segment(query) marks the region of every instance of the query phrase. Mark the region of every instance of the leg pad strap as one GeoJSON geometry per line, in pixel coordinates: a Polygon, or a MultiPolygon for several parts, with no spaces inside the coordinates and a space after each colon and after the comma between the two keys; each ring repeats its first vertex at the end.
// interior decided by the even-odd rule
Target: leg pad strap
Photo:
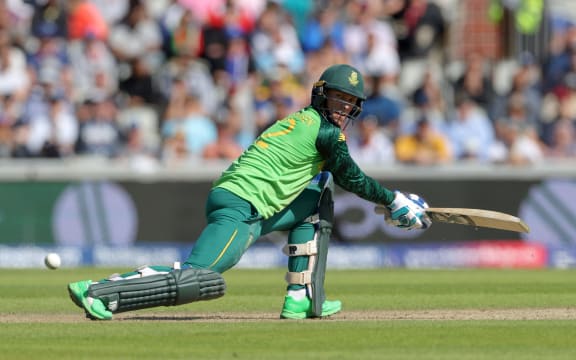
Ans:
{"type": "Polygon", "coordinates": [[[316,240],[312,240],[302,244],[286,244],[283,248],[283,253],[288,256],[316,255],[318,251],[317,248],[317,244],[316,240]]]}
{"type": "Polygon", "coordinates": [[[297,272],[287,272],[285,278],[286,282],[289,284],[307,285],[311,284],[312,280],[312,271],[310,270],[305,270],[307,271],[297,272]]]}

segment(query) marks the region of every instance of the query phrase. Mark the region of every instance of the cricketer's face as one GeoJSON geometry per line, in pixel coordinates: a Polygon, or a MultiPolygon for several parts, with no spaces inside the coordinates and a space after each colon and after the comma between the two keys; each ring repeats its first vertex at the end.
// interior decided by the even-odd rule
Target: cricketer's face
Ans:
{"type": "Polygon", "coordinates": [[[327,103],[327,107],[329,110],[330,115],[333,122],[343,130],[347,124],[347,123],[350,118],[349,116],[353,110],[357,107],[356,105],[358,98],[354,96],[335,89],[327,89],[326,93],[327,103]]]}

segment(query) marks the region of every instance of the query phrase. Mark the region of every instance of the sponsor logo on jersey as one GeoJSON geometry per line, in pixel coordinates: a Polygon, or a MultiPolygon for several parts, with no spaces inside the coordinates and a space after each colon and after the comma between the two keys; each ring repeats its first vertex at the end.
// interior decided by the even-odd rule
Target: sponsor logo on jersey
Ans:
{"type": "Polygon", "coordinates": [[[338,139],[339,142],[344,142],[346,141],[346,137],[344,133],[340,133],[338,139]]]}

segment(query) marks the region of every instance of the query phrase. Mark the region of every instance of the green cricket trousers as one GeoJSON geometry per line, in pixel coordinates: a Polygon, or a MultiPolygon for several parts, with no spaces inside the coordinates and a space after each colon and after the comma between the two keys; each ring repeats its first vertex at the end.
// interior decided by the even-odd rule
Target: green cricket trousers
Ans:
{"type": "MultiPolygon", "coordinates": [[[[288,244],[301,244],[313,239],[315,230],[314,225],[306,220],[310,215],[316,214],[321,191],[321,187],[310,184],[287,208],[265,220],[249,202],[222,188],[211,189],[206,205],[207,225],[196,242],[184,265],[196,268],[209,269],[222,273],[231,268],[238,263],[244,253],[259,237],[274,231],[289,231],[288,244]]],[[[288,270],[298,272],[306,270],[308,265],[308,256],[297,256],[288,258],[288,270]]],[[[298,285],[290,285],[291,289],[302,288],[298,285]]]]}

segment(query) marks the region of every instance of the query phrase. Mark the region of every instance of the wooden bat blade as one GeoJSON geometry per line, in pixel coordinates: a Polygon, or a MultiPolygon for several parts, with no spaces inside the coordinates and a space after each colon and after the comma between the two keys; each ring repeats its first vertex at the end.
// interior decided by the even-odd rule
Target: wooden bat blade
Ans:
{"type": "Polygon", "coordinates": [[[432,221],[458,224],[481,227],[491,228],[518,232],[529,233],[529,226],[523,222],[520,218],[504,213],[490,210],[463,208],[427,208],[426,212],[432,221]]]}
{"type": "MultiPolygon", "coordinates": [[[[480,227],[490,228],[517,232],[528,233],[529,229],[528,225],[523,222],[520,218],[501,212],[490,210],[463,208],[427,208],[426,211],[432,222],[440,222],[480,227]]],[[[385,206],[378,205],[375,209],[375,213],[389,215],[388,209],[385,206]]]]}

